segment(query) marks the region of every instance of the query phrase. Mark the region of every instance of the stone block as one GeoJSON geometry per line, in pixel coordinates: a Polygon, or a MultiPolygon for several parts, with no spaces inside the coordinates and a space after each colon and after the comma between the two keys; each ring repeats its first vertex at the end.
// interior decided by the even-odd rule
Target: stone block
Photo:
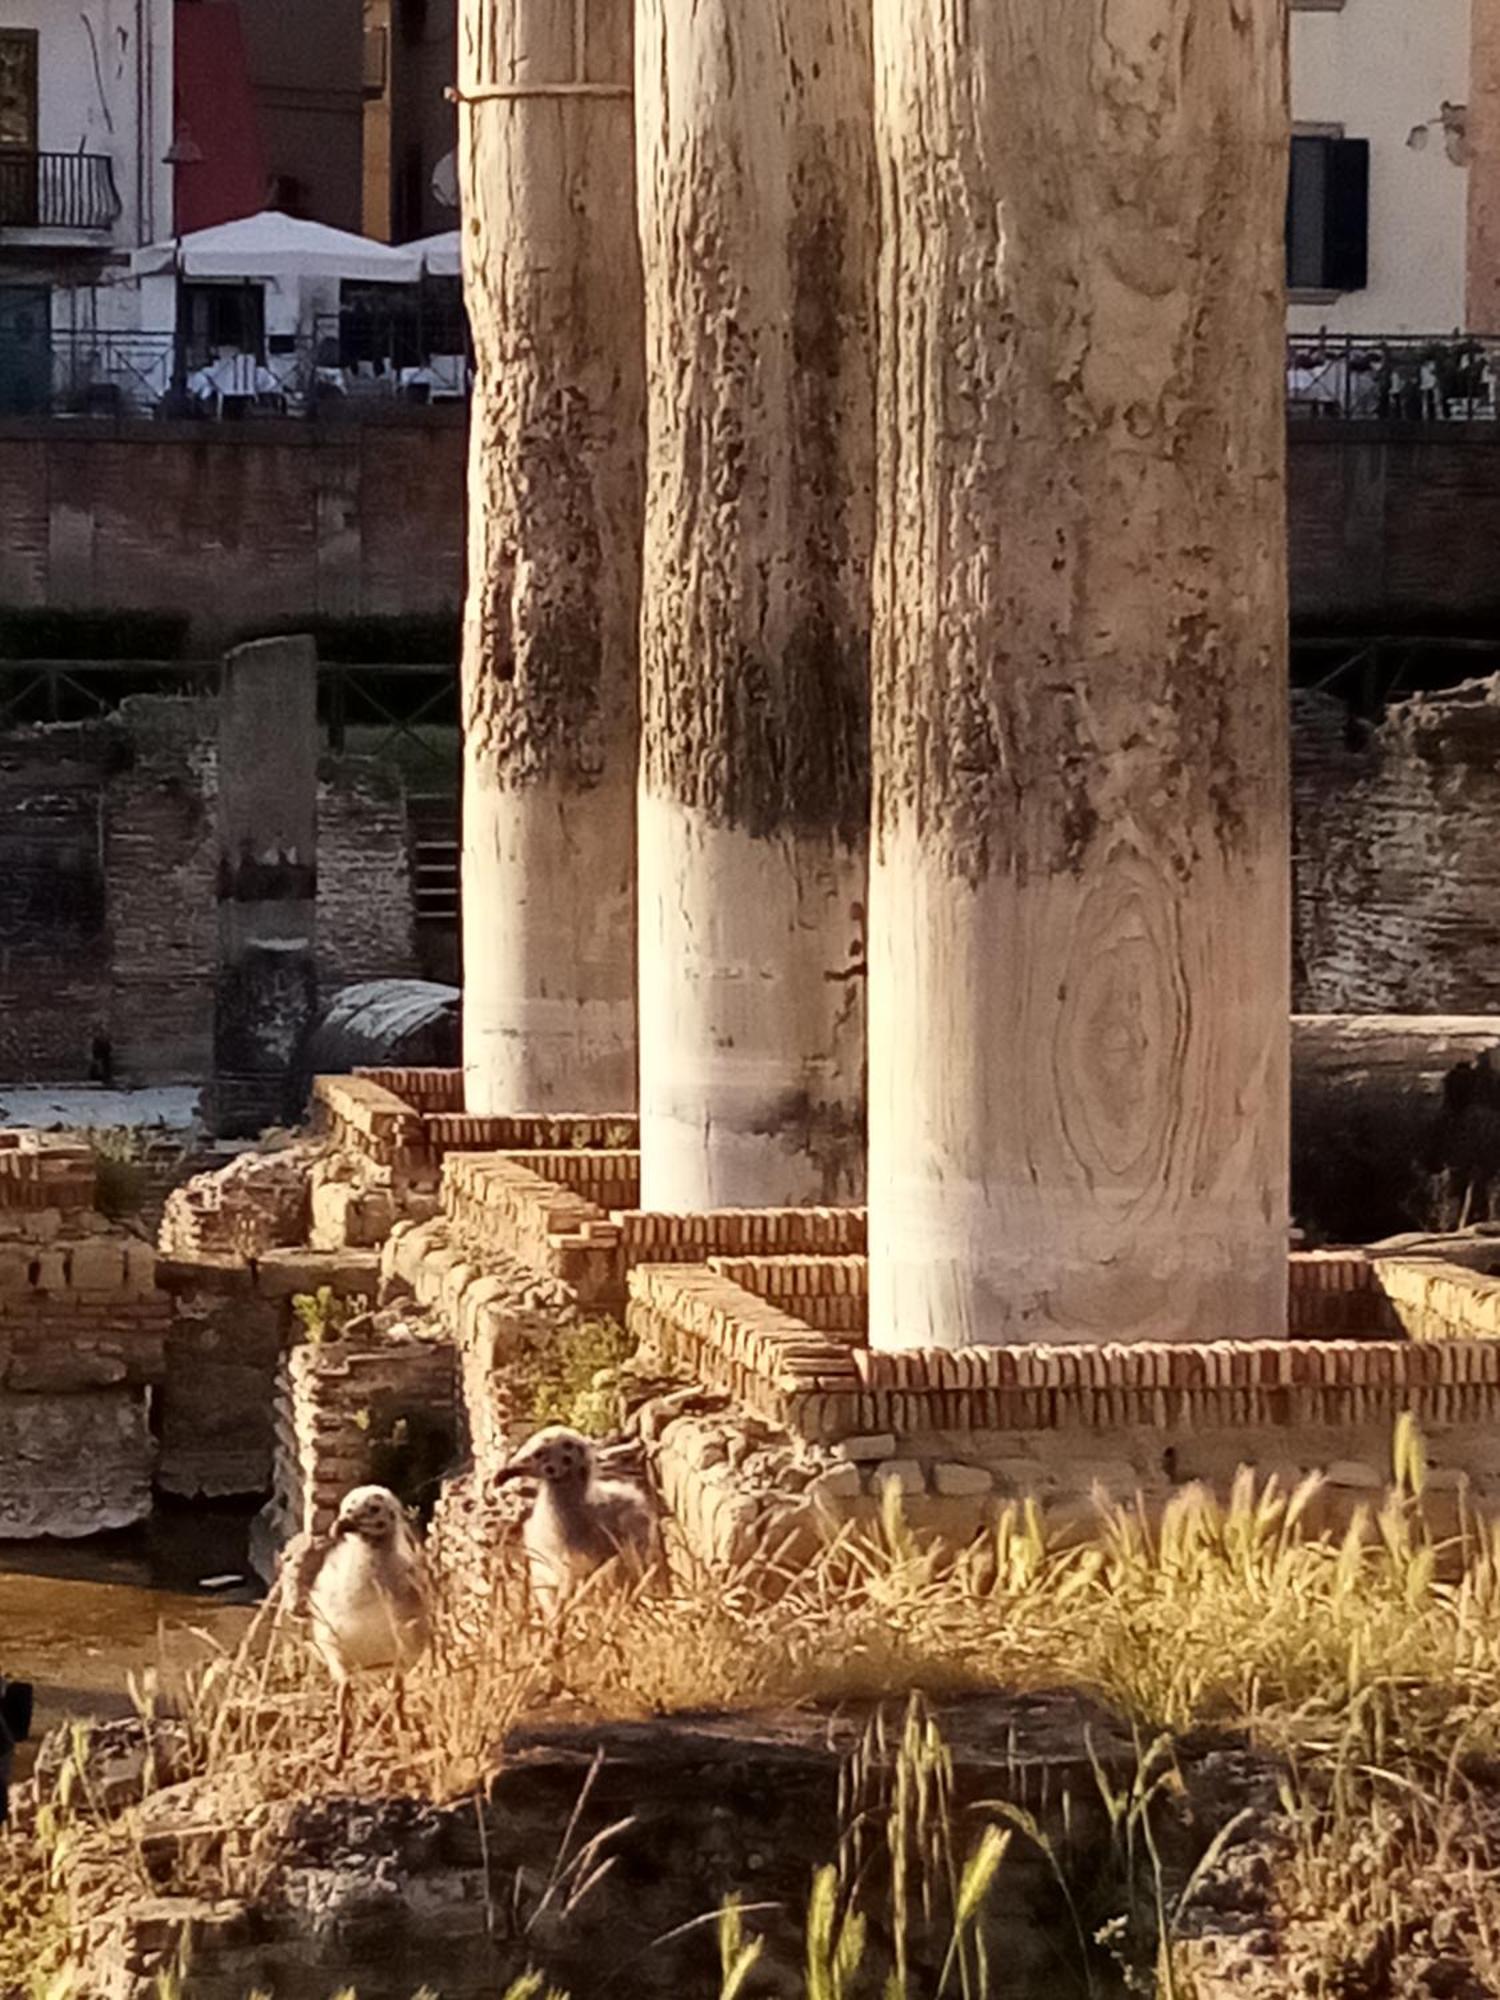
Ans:
{"type": "Polygon", "coordinates": [[[7,1376],[8,1387],[17,1393],[51,1396],[112,1387],[125,1381],[130,1370],[118,1347],[86,1345],[74,1342],[14,1355],[7,1376]]]}
{"type": "Polygon", "coordinates": [[[920,1494],[926,1491],[926,1478],[922,1465],[915,1459],[887,1458],[877,1464],[871,1476],[871,1490],[878,1495],[893,1485],[903,1494],[920,1494]]]}
{"type": "Polygon", "coordinates": [[[994,1476],[986,1468],[957,1462],[942,1462],[933,1467],[932,1482],[935,1494],[947,1498],[967,1498],[987,1496],[994,1488],[994,1476]]]}
{"type": "Polygon", "coordinates": [[[75,1537],[125,1528],[145,1519],[150,1511],[153,1449],[145,1393],[128,1388],[102,1388],[60,1395],[0,1393],[0,1538],[75,1537]]]}
{"type": "Polygon", "coordinates": [[[896,1449],[896,1439],[893,1433],[881,1433],[847,1438],[832,1446],[836,1458],[856,1464],[870,1463],[892,1459],[896,1449]]]}
{"type": "Polygon", "coordinates": [[[35,1285],[37,1290],[53,1298],[61,1298],[68,1290],[68,1260],[65,1250],[55,1247],[40,1250],[34,1262],[35,1285]]]}
{"type": "Polygon", "coordinates": [[[1328,1485],[1334,1488],[1351,1489],[1376,1493],[1384,1490],[1390,1482],[1388,1475],[1375,1465],[1355,1460],[1340,1460],[1328,1465],[1325,1475],[1328,1485]]]}
{"type": "Polygon", "coordinates": [[[990,1468],[1000,1491],[1014,1497],[1046,1494],[1057,1484],[1055,1475],[1037,1458],[998,1457],[990,1461],[990,1468]]]}
{"type": "Polygon", "coordinates": [[[97,1239],[76,1244],[69,1253],[69,1275],[72,1288],[81,1293],[100,1293],[119,1292],[125,1288],[125,1246],[120,1240],[97,1239]]]}
{"type": "Polygon", "coordinates": [[[126,1287],[132,1297],[140,1301],[155,1296],[157,1289],[157,1253],[153,1244],[141,1241],[129,1241],[125,1247],[125,1275],[126,1287]]]}
{"type": "Polygon", "coordinates": [[[923,1531],[934,1535],[956,1551],[965,1548],[985,1530],[990,1512],[986,1496],[979,1495],[928,1497],[924,1504],[923,1531]]]}
{"type": "Polygon", "coordinates": [[[317,1253],[311,1250],[280,1249],[263,1252],[255,1263],[256,1288],[266,1298],[289,1298],[295,1295],[315,1293],[326,1284],[341,1298],[374,1296],[378,1284],[379,1258],[374,1252],[359,1250],[317,1253]]]}
{"type": "Polygon", "coordinates": [[[31,1289],[32,1258],[27,1250],[6,1245],[0,1247],[0,1295],[24,1293],[31,1289]]]}
{"type": "Polygon", "coordinates": [[[348,1246],[350,1215],[358,1200],[358,1191],[346,1181],[315,1180],[311,1191],[310,1206],[311,1217],[309,1239],[311,1247],[318,1250],[337,1250],[348,1246]]]}
{"type": "Polygon", "coordinates": [[[831,1467],[819,1474],[806,1491],[808,1499],[814,1506],[838,1509],[842,1503],[857,1499],[862,1491],[862,1477],[858,1466],[850,1462],[831,1467]]]}

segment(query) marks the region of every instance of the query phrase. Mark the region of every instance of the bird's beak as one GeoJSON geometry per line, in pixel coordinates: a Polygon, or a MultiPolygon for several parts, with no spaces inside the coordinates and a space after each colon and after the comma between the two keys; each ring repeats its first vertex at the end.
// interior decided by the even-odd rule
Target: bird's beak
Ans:
{"type": "Polygon", "coordinates": [[[494,1474],[492,1484],[499,1486],[527,1476],[527,1467],[518,1463],[512,1462],[502,1467],[494,1474]]]}

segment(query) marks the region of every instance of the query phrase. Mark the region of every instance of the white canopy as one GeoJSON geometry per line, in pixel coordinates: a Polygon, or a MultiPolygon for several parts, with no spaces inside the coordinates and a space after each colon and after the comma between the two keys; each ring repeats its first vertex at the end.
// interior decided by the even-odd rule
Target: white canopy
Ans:
{"type": "Polygon", "coordinates": [[[187,234],[178,241],[159,242],[136,252],[131,262],[136,275],[145,276],[181,271],[186,277],[208,279],[264,279],[277,282],[307,278],[414,284],[420,277],[421,259],[416,246],[393,247],[364,237],[274,211],[265,212],[187,234]]]}
{"type": "Polygon", "coordinates": [[[462,257],[461,232],[455,229],[405,244],[403,250],[419,256],[428,274],[435,277],[458,277],[462,275],[462,257]]]}

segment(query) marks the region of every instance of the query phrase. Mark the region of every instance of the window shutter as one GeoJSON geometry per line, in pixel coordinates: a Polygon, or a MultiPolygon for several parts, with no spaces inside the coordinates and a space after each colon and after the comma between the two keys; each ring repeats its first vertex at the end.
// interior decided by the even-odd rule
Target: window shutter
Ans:
{"type": "Polygon", "coordinates": [[[1370,145],[1367,140],[1336,139],[1326,142],[1326,178],[1324,224],[1324,284],[1328,289],[1347,292],[1365,289],[1368,283],[1370,145]]]}

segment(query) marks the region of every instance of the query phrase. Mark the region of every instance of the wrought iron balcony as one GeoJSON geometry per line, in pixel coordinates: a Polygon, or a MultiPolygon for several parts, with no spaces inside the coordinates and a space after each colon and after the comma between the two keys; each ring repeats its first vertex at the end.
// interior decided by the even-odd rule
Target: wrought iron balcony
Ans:
{"type": "Polygon", "coordinates": [[[121,211],[110,158],[96,154],[44,152],[0,148],[0,230],[17,228],[64,231],[97,232],[109,230],[121,211]]]}

